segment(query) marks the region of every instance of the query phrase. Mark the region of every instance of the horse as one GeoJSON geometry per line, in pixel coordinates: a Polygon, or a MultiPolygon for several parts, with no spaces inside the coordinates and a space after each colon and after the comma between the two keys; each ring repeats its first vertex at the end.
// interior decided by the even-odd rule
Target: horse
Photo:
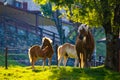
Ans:
{"type": "Polygon", "coordinates": [[[75,44],[77,54],[80,65],[78,66],[81,68],[90,67],[91,60],[95,45],[93,36],[92,35],[90,31],[89,32],[89,27],[85,24],[81,24],[78,29],[78,32],[75,44]]]}
{"type": "Polygon", "coordinates": [[[65,67],[67,62],[68,57],[71,58],[75,58],[75,62],[74,64],[75,68],[77,65],[77,61],[78,59],[75,47],[76,46],[69,43],[64,43],[63,45],[59,46],[57,50],[58,58],[58,67],[60,67],[60,64],[63,57],[64,57],[63,64],[65,67]]]}
{"type": "Polygon", "coordinates": [[[47,51],[48,47],[47,47],[43,49],[41,49],[41,46],[37,45],[33,45],[30,49],[29,47],[28,54],[31,65],[32,63],[32,68],[34,71],[34,65],[37,60],[41,57],[43,57],[47,54],[44,53],[47,51]]]}
{"type": "Polygon", "coordinates": [[[52,56],[54,52],[52,46],[51,42],[52,44],[52,40],[50,38],[44,37],[42,40],[42,46],[37,45],[33,45],[30,49],[29,47],[28,54],[31,65],[32,63],[32,68],[34,71],[34,65],[36,61],[40,58],[44,59],[43,60],[43,69],[46,62],[47,57],[49,60],[49,62],[48,63],[50,67],[51,63],[52,56]]]}
{"type": "Polygon", "coordinates": [[[51,64],[52,57],[54,53],[54,51],[52,45],[52,40],[50,38],[46,37],[45,36],[42,40],[42,44],[43,43],[41,48],[43,49],[47,47],[48,45],[48,49],[46,53],[45,51],[46,56],[44,57],[44,61],[43,65],[47,64],[46,63],[46,58],[48,58],[48,64],[50,68],[51,64]]]}

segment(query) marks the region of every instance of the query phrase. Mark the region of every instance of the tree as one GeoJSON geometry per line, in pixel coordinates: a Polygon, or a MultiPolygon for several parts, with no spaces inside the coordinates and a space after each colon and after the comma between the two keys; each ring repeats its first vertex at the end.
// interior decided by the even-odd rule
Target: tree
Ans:
{"type": "Polygon", "coordinates": [[[120,1],[116,0],[115,1],[113,0],[109,0],[103,1],[105,0],[100,0],[101,7],[102,9],[101,14],[102,12],[102,20],[103,18],[102,26],[104,27],[106,36],[106,51],[107,49],[106,57],[107,55],[106,59],[105,66],[110,68],[116,71],[118,71],[119,67],[119,50],[120,50],[118,46],[119,46],[119,39],[120,23],[120,1]]]}
{"type": "Polygon", "coordinates": [[[54,21],[59,34],[61,44],[64,43],[64,35],[65,37],[64,30],[62,28],[62,22],[61,18],[58,17],[61,15],[59,11],[59,9],[55,11],[52,11],[52,6],[50,2],[46,2],[46,0],[41,0],[43,1],[39,0],[34,0],[39,6],[40,4],[40,11],[41,11],[43,16],[50,18],[54,21]]]}
{"type": "Polygon", "coordinates": [[[119,53],[120,50],[119,45],[120,45],[119,42],[120,26],[120,0],[35,0],[36,2],[39,1],[44,1],[44,3],[48,1],[50,1],[53,5],[54,3],[54,8],[64,9],[65,11],[65,13],[63,13],[64,16],[71,21],[76,23],[84,23],[90,26],[101,26],[105,29],[106,39],[106,56],[105,67],[111,68],[113,70],[118,71],[119,67],[119,53]]]}
{"type": "Polygon", "coordinates": [[[53,15],[52,8],[52,7],[50,3],[46,3],[45,5],[40,5],[40,10],[43,14],[45,16],[49,18],[52,18],[52,13],[53,15]]]}

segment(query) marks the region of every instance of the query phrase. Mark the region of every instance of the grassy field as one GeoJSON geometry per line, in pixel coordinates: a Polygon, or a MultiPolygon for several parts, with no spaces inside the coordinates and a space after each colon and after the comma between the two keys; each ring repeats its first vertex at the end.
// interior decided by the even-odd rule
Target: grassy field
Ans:
{"type": "Polygon", "coordinates": [[[105,69],[103,66],[90,68],[91,69],[82,69],[70,67],[69,66],[65,68],[66,67],[61,67],[59,70],[56,66],[52,66],[50,70],[46,65],[45,69],[42,68],[42,66],[35,66],[35,70],[33,72],[30,66],[25,67],[23,66],[9,66],[9,67],[6,71],[6,69],[3,68],[5,67],[0,67],[0,80],[120,80],[120,73],[115,72],[105,69]]]}

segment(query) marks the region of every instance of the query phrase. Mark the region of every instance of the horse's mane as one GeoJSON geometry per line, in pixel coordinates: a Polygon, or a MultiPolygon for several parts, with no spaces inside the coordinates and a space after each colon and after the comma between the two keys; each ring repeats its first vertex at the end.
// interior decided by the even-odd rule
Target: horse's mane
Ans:
{"type": "Polygon", "coordinates": [[[32,48],[37,46],[41,48],[42,47],[38,45],[35,45],[31,46],[28,50],[30,51],[32,48]]]}
{"type": "Polygon", "coordinates": [[[85,29],[83,30],[88,31],[88,26],[85,24],[81,24],[78,28],[78,33],[80,33],[80,29],[81,30],[85,29]]]}
{"type": "Polygon", "coordinates": [[[88,31],[87,37],[87,41],[90,45],[91,43],[92,41],[93,43],[93,38],[91,33],[92,32],[88,31]]]}
{"type": "Polygon", "coordinates": [[[43,37],[42,42],[43,43],[46,38],[50,43],[52,43],[52,40],[51,39],[47,37],[43,37]]]}

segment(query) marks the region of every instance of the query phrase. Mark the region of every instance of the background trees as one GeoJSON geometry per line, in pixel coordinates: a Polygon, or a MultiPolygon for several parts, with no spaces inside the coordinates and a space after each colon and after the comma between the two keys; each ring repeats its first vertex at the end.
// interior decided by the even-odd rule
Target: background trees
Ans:
{"type": "Polygon", "coordinates": [[[66,17],[69,20],[74,23],[84,23],[92,27],[93,26],[97,27],[102,26],[104,28],[106,36],[106,57],[105,66],[112,69],[116,71],[118,71],[120,62],[119,61],[120,50],[119,45],[120,39],[119,41],[120,27],[120,1],[118,0],[33,0],[37,3],[40,4],[46,4],[47,2],[51,2],[52,6],[53,4],[52,9],[55,10],[59,10],[63,9],[65,11],[62,14],[62,16],[66,17]]]}

